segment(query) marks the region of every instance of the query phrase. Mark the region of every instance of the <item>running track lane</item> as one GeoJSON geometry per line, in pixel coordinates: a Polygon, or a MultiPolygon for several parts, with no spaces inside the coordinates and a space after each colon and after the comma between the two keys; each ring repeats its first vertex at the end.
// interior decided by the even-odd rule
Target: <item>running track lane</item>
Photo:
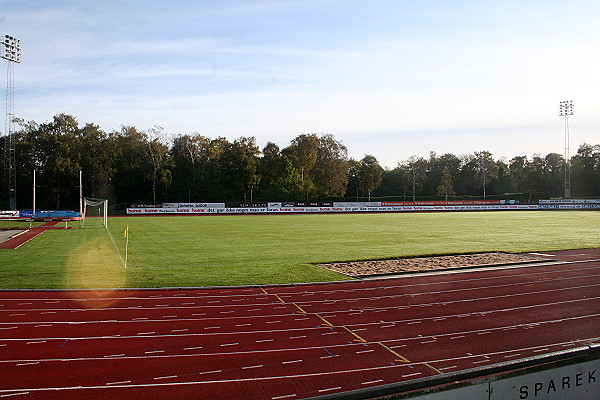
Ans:
{"type": "Polygon", "coordinates": [[[600,342],[600,251],[553,252],[535,256],[550,260],[546,265],[379,280],[291,286],[214,288],[210,289],[122,291],[0,291],[0,398],[39,399],[52,396],[67,399],[93,398],[110,399],[164,398],[257,399],[296,399],[404,381],[600,342]]]}
{"type": "Polygon", "coordinates": [[[0,249],[16,249],[23,245],[44,232],[49,229],[56,229],[56,225],[60,222],[58,221],[51,221],[39,226],[33,227],[18,235],[10,239],[0,243],[0,249]]]}

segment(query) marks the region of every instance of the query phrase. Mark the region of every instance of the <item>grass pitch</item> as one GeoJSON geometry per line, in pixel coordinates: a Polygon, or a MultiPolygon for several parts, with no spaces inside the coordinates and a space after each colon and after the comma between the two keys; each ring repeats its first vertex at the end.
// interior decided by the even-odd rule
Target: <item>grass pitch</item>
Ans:
{"type": "Polygon", "coordinates": [[[0,288],[99,288],[122,287],[178,287],[306,282],[349,279],[342,275],[314,266],[313,263],[494,251],[521,252],[600,247],[600,213],[572,211],[505,211],[501,212],[445,213],[412,214],[268,215],[169,217],[117,217],[109,219],[110,236],[97,222],[79,230],[79,223],[72,223],[74,229],[48,231],[16,250],[0,250],[0,288]],[[124,228],[129,224],[129,251],[128,268],[124,268],[125,247],[124,228]]]}

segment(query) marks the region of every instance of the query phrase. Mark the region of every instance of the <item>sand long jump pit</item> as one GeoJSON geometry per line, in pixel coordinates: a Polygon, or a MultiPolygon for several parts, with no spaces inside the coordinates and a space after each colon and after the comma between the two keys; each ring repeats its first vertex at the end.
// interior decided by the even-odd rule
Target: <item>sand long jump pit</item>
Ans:
{"type": "Polygon", "coordinates": [[[515,254],[509,253],[494,252],[492,253],[485,253],[458,255],[424,257],[384,260],[344,262],[317,264],[318,266],[356,278],[375,276],[380,276],[424,272],[469,268],[508,265],[514,265],[539,262],[546,260],[528,255],[515,254]]]}

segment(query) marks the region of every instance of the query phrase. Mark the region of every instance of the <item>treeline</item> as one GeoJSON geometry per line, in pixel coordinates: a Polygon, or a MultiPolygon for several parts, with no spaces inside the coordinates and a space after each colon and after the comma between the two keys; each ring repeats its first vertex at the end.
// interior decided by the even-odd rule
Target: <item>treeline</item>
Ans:
{"type": "MultiPolygon", "coordinates": [[[[131,126],[123,126],[119,131],[105,132],[94,124],[79,125],[74,116],[58,113],[49,123],[18,121],[20,128],[15,134],[15,147],[18,209],[30,208],[31,204],[33,170],[37,170],[37,208],[67,209],[77,207],[79,195],[79,171],[83,171],[83,195],[91,197],[108,198],[112,204],[131,202],[252,202],[278,201],[365,200],[378,197],[401,199],[475,197],[483,198],[497,196],[535,200],[540,197],[561,197],[564,193],[564,157],[556,153],[495,160],[490,152],[483,151],[464,156],[430,153],[428,158],[413,156],[401,162],[393,169],[383,169],[374,156],[368,155],[360,160],[349,159],[347,148],[330,134],[300,134],[282,149],[272,142],[260,150],[254,137],[240,137],[232,142],[222,137],[212,139],[199,134],[181,135],[169,141],[162,128],[156,127],[143,131],[131,126]]],[[[571,192],[573,197],[600,197],[600,145],[582,144],[571,160],[571,192]]]]}

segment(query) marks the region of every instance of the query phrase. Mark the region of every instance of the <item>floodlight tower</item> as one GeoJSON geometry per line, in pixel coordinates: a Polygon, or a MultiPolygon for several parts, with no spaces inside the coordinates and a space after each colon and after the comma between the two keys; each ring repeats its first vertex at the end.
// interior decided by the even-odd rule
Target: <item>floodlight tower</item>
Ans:
{"type": "Polygon", "coordinates": [[[574,115],[573,110],[573,101],[561,101],[559,104],[559,115],[565,117],[565,193],[564,198],[570,198],[570,166],[569,143],[569,131],[568,120],[569,116],[574,115]]]}
{"type": "Polygon", "coordinates": [[[0,57],[7,61],[7,79],[5,132],[4,155],[5,185],[7,192],[7,196],[9,200],[8,207],[9,210],[16,210],[16,173],[15,168],[16,164],[15,153],[14,122],[14,63],[21,63],[21,44],[19,40],[9,35],[5,35],[0,46],[0,57]]]}

